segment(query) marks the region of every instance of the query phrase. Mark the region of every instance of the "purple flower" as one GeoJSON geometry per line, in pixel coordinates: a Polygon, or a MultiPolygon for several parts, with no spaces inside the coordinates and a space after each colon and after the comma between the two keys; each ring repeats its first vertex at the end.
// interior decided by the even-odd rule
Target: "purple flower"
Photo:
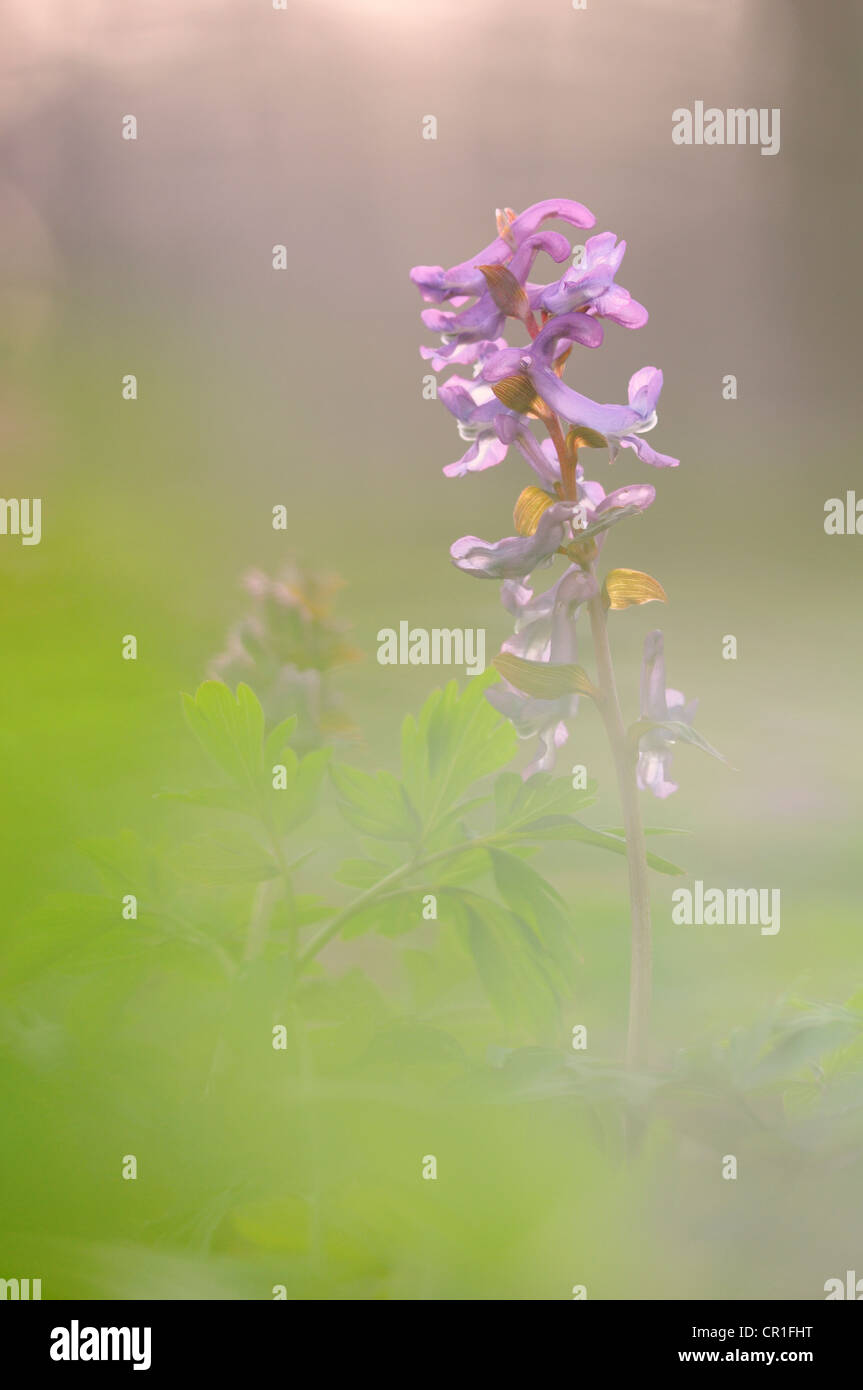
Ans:
{"type": "Polygon", "coordinates": [[[439,266],[417,266],[410,271],[410,278],[420,290],[425,302],[440,303],[458,296],[481,296],[487,288],[485,278],[478,267],[482,265],[508,265],[525,240],[537,231],[545,220],[557,218],[580,228],[591,228],[595,222],[594,215],[580,203],[566,199],[549,199],[532,205],[517,217],[509,210],[497,216],[501,234],[473,257],[447,270],[439,266]]]}
{"type": "Polygon", "coordinates": [[[679,467],[679,460],[656,451],[640,437],[654,428],[658,419],[656,407],[663,383],[662,370],[646,365],[630,378],[628,393],[629,404],[641,418],[641,423],[624,434],[608,434],[611,463],[615,459],[620,447],[632,448],[641,461],[656,467],[679,467]]]}
{"type": "Polygon", "coordinates": [[[575,661],[575,651],[568,655],[562,655],[566,640],[564,630],[567,618],[574,618],[580,606],[599,592],[597,579],[577,565],[570,565],[555,584],[537,596],[529,585],[508,579],[501,585],[501,599],[504,606],[515,618],[515,635],[502,648],[531,661],[549,661],[552,645],[558,654],[553,658],[560,662],[575,661]]]}
{"type": "Polygon", "coordinates": [[[523,579],[537,568],[548,564],[557,550],[574,539],[573,518],[579,514],[579,503],[563,500],[550,506],[541,515],[536,531],[532,535],[508,537],[492,544],[474,536],[462,537],[452,545],[450,552],[454,564],[463,571],[477,577],[503,579],[523,579]]]}
{"type": "MultiPolygon", "coordinates": [[[[644,719],[661,722],[669,720],[692,725],[697,707],[697,700],[686,703],[684,695],[679,691],[665,687],[665,666],[663,633],[654,629],[645,640],[641,680],[641,714],[644,719]]],[[[672,732],[660,729],[653,729],[640,737],[637,770],[637,781],[640,789],[649,791],[662,800],[677,790],[678,786],[668,778],[673,746],[676,741],[672,732]]]]}
{"type": "MultiPolygon", "coordinates": [[[[655,487],[647,483],[628,484],[607,494],[599,482],[586,479],[583,466],[579,461],[576,466],[576,491],[580,515],[573,518],[573,529],[578,532],[577,539],[584,540],[591,536],[598,536],[597,545],[601,547],[606,531],[625,517],[645,511],[656,498],[655,487]]],[[[524,428],[521,433],[516,435],[515,441],[542,479],[551,498],[561,481],[560,463],[553,443],[547,439],[540,443],[524,428]],[[530,451],[527,446],[528,439],[534,448],[530,451]],[[539,457],[537,462],[533,449],[539,457]]],[[[506,438],[512,430],[513,421],[509,418],[501,431],[506,438]]]]}
{"type": "MultiPolygon", "coordinates": [[[[576,620],[580,606],[598,592],[597,580],[574,565],[548,590],[537,597],[528,586],[508,581],[501,587],[504,606],[516,615],[516,635],[504,643],[503,650],[530,660],[565,664],[577,661],[577,641],[576,620]]],[[[523,772],[525,779],[538,771],[549,771],[554,765],[557,751],[568,739],[567,721],[577,714],[579,696],[572,694],[553,699],[541,699],[528,695],[503,680],[485,692],[490,703],[512,723],[519,738],[539,737],[541,751],[523,772]]]]}
{"type": "MultiPolygon", "coordinates": [[[[468,308],[453,312],[433,308],[421,311],[421,319],[427,328],[444,336],[445,343],[464,344],[474,342],[487,342],[501,333],[507,317],[480,272],[484,288],[474,303],[468,308]]],[[[525,239],[513,256],[508,268],[515,281],[523,287],[537,254],[544,251],[560,264],[570,254],[570,245],[564,234],[544,230],[525,239]]],[[[524,307],[529,307],[525,296],[524,307]]]]}
{"type": "Polygon", "coordinates": [[[490,356],[482,370],[482,379],[493,383],[519,373],[527,374],[543,401],[560,417],[571,425],[588,427],[606,437],[612,463],[622,447],[632,448],[642,461],[658,467],[678,466],[679,460],[656,452],[639,437],[657,424],[656,406],[663,382],[662,371],[653,367],[643,367],[629,381],[628,406],[600,404],[577,392],[562,380],[553,369],[553,361],[573,343],[591,347],[600,346],[603,337],[601,325],[587,314],[576,312],[551,318],[531,344],[523,349],[507,348],[490,356]]]}
{"type": "Polygon", "coordinates": [[[578,310],[603,318],[607,318],[625,327],[633,329],[643,326],[648,320],[647,310],[630,296],[628,291],[613,282],[627,247],[624,240],[618,244],[615,233],[604,233],[586,240],[584,261],[577,265],[573,265],[557,283],[542,287],[529,287],[530,308],[543,310],[552,315],[563,314],[578,310]]]}
{"type": "Polygon", "coordinates": [[[502,438],[498,429],[498,422],[502,417],[512,416],[516,432],[523,428],[519,419],[496,398],[491,387],[485,383],[452,376],[439,387],[438,396],[455,417],[460,438],[470,446],[460,458],[442,469],[445,475],[451,477],[483,470],[497,465],[506,457],[511,439],[502,438]]]}
{"type": "Polygon", "coordinates": [[[552,318],[529,346],[522,348],[507,348],[488,358],[482,370],[483,380],[493,383],[521,373],[528,376],[542,400],[563,419],[572,424],[579,424],[607,436],[633,428],[642,422],[636,409],[612,405],[602,405],[582,395],[563,382],[553,369],[553,361],[575,343],[589,347],[599,347],[604,339],[601,323],[588,315],[577,312],[552,318]]]}
{"type": "Polygon", "coordinates": [[[547,371],[560,384],[560,378],[551,370],[554,360],[575,343],[592,348],[601,346],[604,336],[601,324],[586,314],[577,312],[552,318],[531,343],[522,347],[507,347],[494,354],[488,354],[481,373],[485,380],[494,382],[519,373],[527,373],[538,387],[538,378],[547,371]]]}
{"type": "Polygon", "coordinates": [[[584,479],[582,466],[578,464],[576,473],[577,483],[577,492],[584,518],[584,524],[579,533],[581,540],[596,535],[597,547],[601,549],[605,539],[605,532],[624,518],[645,511],[655,500],[656,493],[654,487],[648,483],[627,485],[606,494],[600,483],[584,479]]]}
{"type": "Polygon", "coordinates": [[[430,360],[433,370],[437,372],[449,366],[473,366],[475,374],[479,372],[487,359],[508,345],[503,336],[492,340],[464,343],[454,341],[435,348],[420,346],[420,355],[426,360],[430,360]]]}
{"type": "Polygon", "coordinates": [[[459,459],[445,466],[442,472],[449,477],[463,476],[470,472],[483,471],[503,461],[511,444],[515,444],[546,486],[551,485],[560,478],[559,465],[544,452],[522,416],[502,404],[494,394],[492,386],[481,380],[473,380],[453,375],[439,387],[438,396],[456,419],[459,437],[470,446],[459,459]]]}
{"type": "Polygon", "coordinates": [[[554,448],[549,439],[539,443],[523,418],[510,410],[497,418],[496,427],[500,438],[507,443],[515,443],[518,448],[546,488],[552,488],[560,479],[560,467],[554,448]]]}

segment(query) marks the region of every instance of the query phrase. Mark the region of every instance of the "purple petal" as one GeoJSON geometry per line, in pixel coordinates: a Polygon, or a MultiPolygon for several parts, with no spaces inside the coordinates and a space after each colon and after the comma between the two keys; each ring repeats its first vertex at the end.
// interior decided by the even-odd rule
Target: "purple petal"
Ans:
{"type": "Polygon", "coordinates": [[[532,536],[508,537],[492,544],[474,536],[462,537],[451,546],[450,554],[457,567],[477,577],[504,579],[508,578],[523,579],[540,565],[548,562],[553,554],[572,536],[571,521],[576,504],[569,502],[559,502],[551,506],[543,513],[536,531],[532,536]]]}
{"type": "Polygon", "coordinates": [[[536,773],[551,771],[555,764],[557,750],[565,744],[569,736],[566,724],[561,721],[553,727],[540,731],[539,738],[541,747],[538,755],[524,770],[522,774],[523,780],[527,780],[536,773]]]}
{"type": "Polygon", "coordinates": [[[533,591],[530,587],[515,580],[505,580],[501,587],[501,601],[505,609],[513,615],[518,616],[523,609],[529,604],[533,596],[533,591]]]}
{"type": "Polygon", "coordinates": [[[529,372],[539,395],[554,411],[570,424],[581,424],[607,436],[620,436],[641,422],[640,417],[631,408],[607,404],[600,404],[575,391],[548,369],[535,367],[529,372]]]}
{"type": "Polygon", "coordinates": [[[453,376],[441,384],[438,390],[438,397],[446,407],[458,420],[467,421],[477,407],[472,392],[473,383],[457,376],[453,376]]]}
{"type": "Polygon", "coordinates": [[[621,435],[617,441],[620,446],[633,449],[641,461],[655,467],[678,467],[680,462],[677,458],[659,453],[640,435],[621,435]]]}
{"type": "Polygon", "coordinates": [[[509,226],[507,238],[497,237],[473,257],[447,270],[440,266],[415,266],[410,273],[411,280],[420,290],[426,302],[439,303],[456,295],[482,294],[486,286],[485,279],[477,267],[481,265],[508,263],[514,253],[528,237],[535,233],[545,220],[558,218],[578,227],[588,228],[594,225],[595,219],[588,209],[575,201],[563,199],[552,199],[536,203],[517,216],[509,226]]]}
{"type": "Polygon", "coordinates": [[[453,313],[436,309],[422,310],[421,317],[424,325],[432,331],[457,338],[459,343],[486,341],[497,336],[505,321],[505,317],[488,292],[481,295],[475,304],[459,313],[453,313]]]}
{"type": "Polygon", "coordinates": [[[461,458],[443,468],[444,475],[448,477],[459,477],[471,472],[479,472],[500,464],[506,457],[509,446],[500,441],[493,432],[487,432],[476,439],[461,458]]]}
{"type": "Polygon", "coordinates": [[[665,677],[664,640],[661,630],[654,630],[645,637],[641,678],[640,703],[642,718],[661,720],[667,717],[665,677]]]}
{"type": "Polygon", "coordinates": [[[643,511],[654,502],[656,494],[655,489],[652,485],[644,483],[628,485],[615,490],[604,498],[595,509],[596,516],[612,509],[627,507],[643,511]]]}
{"type": "Polygon", "coordinates": [[[539,443],[529,428],[517,420],[517,429],[513,440],[520,451],[533,468],[542,483],[548,488],[553,487],[560,479],[560,467],[553,444],[548,439],[539,443]],[[551,446],[548,451],[544,447],[547,443],[551,446]]]}
{"type": "Polygon", "coordinates": [[[663,385],[663,374],[661,370],[651,366],[646,366],[634,373],[629,382],[628,391],[628,401],[645,421],[654,414],[663,385]]]}
{"type": "Polygon", "coordinates": [[[489,356],[484,365],[481,373],[482,379],[487,382],[495,382],[516,374],[524,370],[524,363],[527,359],[527,350],[510,347],[489,356]]]}
{"type": "Polygon", "coordinates": [[[430,360],[434,370],[439,371],[448,366],[471,366],[504,349],[508,345],[502,336],[489,341],[483,340],[467,343],[451,342],[438,347],[420,347],[420,355],[425,360],[430,360]]]}
{"type": "Polygon", "coordinates": [[[575,201],[566,199],[549,199],[536,202],[514,219],[510,229],[510,234],[517,244],[533,232],[546,220],[557,218],[577,227],[587,229],[595,225],[595,217],[585,206],[575,201]]]}
{"type": "Polygon", "coordinates": [[[582,313],[571,313],[558,316],[547,323],[532,343],[528,354],[533,364],[541,368],[548,368],[555,357],[565,350],[564,340],[590,347],[599,347],[603,340],[603,328],[597,321],[582,313]]]}
{"type": "Polygon", "coordinates": [[[645,307],[631,297],[628,291],[619,286],[612,285],[598,297],[590,310],[602,318],[606,318],[622,326],[633,330],[642,327],[648,322],[649,314],[645,307]]]}
{"type": "Polygon", "coordinates": [[[537,255],[541,252],[548,254],[555,262],[560,263],[569,256],[571,248],[567,237],[558,232],[547,230],[530,236],[521,244],[513,256],[508,269],[522,286],[533,265],[537,255]]]}
{"type": "Polygon", "coordinates": [[[664,799],[678,790],[678,785],[667,778],[671,757],[671,749],[660,751],[648,750],[639,752],[636,774],[638,788],[649,791],[659,799],[664,799]]]}

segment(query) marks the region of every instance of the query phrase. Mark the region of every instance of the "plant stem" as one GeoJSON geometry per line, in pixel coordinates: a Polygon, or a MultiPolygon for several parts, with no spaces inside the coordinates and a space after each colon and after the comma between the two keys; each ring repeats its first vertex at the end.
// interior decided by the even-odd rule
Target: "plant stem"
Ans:
{"type": "Polygon", "coordinates": [[[400,866],[360,894],[337,915],[306,947],[297,957],[297,965],[300,970],[324,948],[340,931],[346,922],[365,905],[381,895],[385,890],[421,869],[456,855],[463,854],[469,849],[495,843],[501,836],[490,834],[468,840],[461,844],[446,848],[421,858],[415,858],[400,866]]]}
{"type": "MultiPolygon", "coordinates": [[[[606,729],[615,763],[626,839],[630,898],[631,928],[630,999],[627,1050],[627,1063],[633,1067],[645,1066],[647,1061],[651,982],[651,924],[646,849],[635,774],[635,760],[630,749],[619,700],[609,642],[605,608],[601,594],[588,602],[600,693],[598,704],[606,729]]],[[[564,496],[575,502],[578,493],[576,475],[578,449],[569,452],[556,414],[545,421],[559,458],[564,496]]]]}
{"type": "Polygon", "coordinates": [[[245,963],[258,959],[264,948],[268,932],[272,900],[272,880],[264,880],[257,884],[255,891],[246,939],[242,958],[245,963]]]}
{"type": "Polygon", "coordinates": [[[601,697],[599,704],[613,754],[617,776],[626,838],[631,912],[631,944],[630,995],[627,1061],[630,1066],[641,1067],[647,1063],[651,978],[651,924],[645,836],[642,824],[635,772],[635,760],[630,749],[620,706],[609,643],[606,614],[601,595],[597,595],[588,604],[601,697]]]}

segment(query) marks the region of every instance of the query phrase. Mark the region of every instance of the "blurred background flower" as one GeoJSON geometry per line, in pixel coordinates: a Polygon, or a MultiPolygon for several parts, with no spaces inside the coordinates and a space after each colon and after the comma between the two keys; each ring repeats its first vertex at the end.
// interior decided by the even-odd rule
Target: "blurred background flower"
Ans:
{"type": "Polygon", "coordinates": [[[233,686],[242,680],[254,688],[270,721],[275,723],[293,714],[300,720],[293,745],[301,752],[337,737],[351,736],[357,731],[329,677],[334,669],[363,657],[363,653],[348,641],[346,625],[333,617],[334,598],[344,582],[336,576],[305,570],[296,563],[289,563],[272,579],[259,569],[249,570],[241,582],[248,599],[248,610],[229,631],[225,648],[211,662],[207,675],[233,686]]]}

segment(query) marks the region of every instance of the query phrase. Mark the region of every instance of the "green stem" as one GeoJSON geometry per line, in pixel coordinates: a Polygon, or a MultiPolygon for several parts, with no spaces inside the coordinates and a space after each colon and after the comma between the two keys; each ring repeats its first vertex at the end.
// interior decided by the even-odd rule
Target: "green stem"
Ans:
{"type": "Polygon", "coordinates": [[[307,946],[297,957],[297,965],[300,970],[321,951],[338,933],[351,916],[386,890],[410,875],[430,865],[480,846],[493,843],[502,837],[492,834],[474,838],[418,859],[414,859],[396,869],[363,892],[338,914],[307,946]]]}
{"type": "Polygon", "coordinates": [[[272,906],[272,878],[258,883],[255,890],[242,959],[247,962],[257,959],[262,953],[266,943],[272,906]]]}
{"type": "MultiPolygon", "coordinates": [[[[243,953],[243,961],[248,962],[259,958],[265,949],[269,932],[273,908],[277,899],[277,880],[271,878],[258,883],[253,900],[249,923],[243,953]]],[[[276,830],[269,817],[262,812],[261,822],[269,840],[274,859],[278,868],[282,891],[290,915],[294,916],[295,898],[291,874],[276,830]]],[[[298,947],[298,928],[293,924],[291,932],[291,955],[295,960],[298,947]]]]}
{"type": "Polygon", "coordinates": [[[630,996],[627,1059],[630,1066],[643,1067],[647,1064],[651,979],[651,926],[646,845],[640,810],[634,760],[627,736],[620,705],[609,644],[606,613],[600,594],[588,603],[601,698],[599,704],[613,754],[621,801],[626,840],[631,911],[631,943],[630,996]]]}

